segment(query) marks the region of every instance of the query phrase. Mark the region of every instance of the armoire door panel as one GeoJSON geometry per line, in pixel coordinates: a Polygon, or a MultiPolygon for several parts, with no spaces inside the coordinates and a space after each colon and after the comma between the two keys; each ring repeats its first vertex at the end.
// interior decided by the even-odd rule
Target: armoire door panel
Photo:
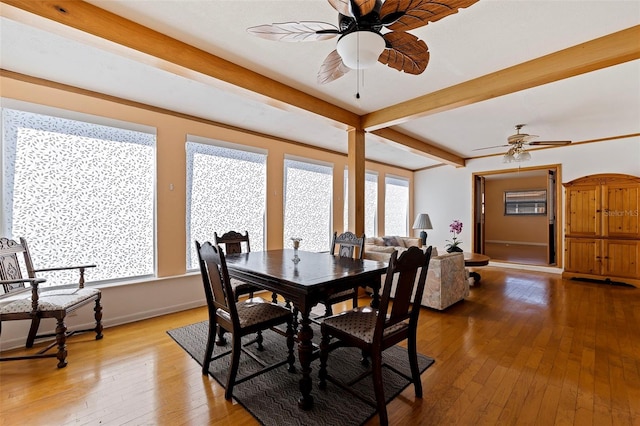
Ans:
{"type": "Polygon", "coordinates": [[[640,238],[640,187],[637,185],[607,185],[604,187],[603,212],[603,235],[618,238],[640,238]]]}
{"type": "Polygon", "coordinates": [[[601,269],[600,248],[599,240],[595,239],[581,238],[567,238],[565,242],[565,271],[582,273],[587,274],[599,274],[601,269]]]}
{"type": "Polygon", "coordinates": [[[602,274],[606,276],[634,278],[640,276],[640,241],[628,240],[605,240],[603,243],[603,270],[602,274]]]}
{"type": "Polygon", "coordinates": [[[577,236],[594,237],[600,234],[600,213],[599,208],[601,196],[600,189],[595,185],[590,187],[570,188],[567,189],[567,218],[566,235],[577,236]]]}

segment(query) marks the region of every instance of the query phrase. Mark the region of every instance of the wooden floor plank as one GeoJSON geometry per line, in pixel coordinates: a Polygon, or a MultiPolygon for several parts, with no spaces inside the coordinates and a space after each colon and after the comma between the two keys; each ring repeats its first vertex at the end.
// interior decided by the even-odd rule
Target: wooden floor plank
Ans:
{"type": "MultiPolygon", "coordinates": [[[[426,308],[421,311],[418,333],[418,351],[435,358],[436,363],[421,376],[425,395],[416,399],[412,385],[388,405],[391,425],[494,425],[498,424],[573,425],[639,425],[640,411],[640,289],[560,279],[559,275],[507,268],[485,267],[482,271],[482,286],[472,288],[468,298],[442,312],[426,308]]],[[[202,375],[200,366],[166,334],[167,330],[207,319],[205,307],[106,329],[104,340],[96,341],[88,334],[71,337],[68,342],[69,366],[59,370],[52,359],[0,363],[0,424],[5,425],[185,425],[256,425],[256,421],[241,405],[223,399],[224,389],[212,378],[202,375]]],[[[379,424],[375,416],[367,425],[379,424]]],[[[363,297],[359,305],[368,303],[363,297]]]]}

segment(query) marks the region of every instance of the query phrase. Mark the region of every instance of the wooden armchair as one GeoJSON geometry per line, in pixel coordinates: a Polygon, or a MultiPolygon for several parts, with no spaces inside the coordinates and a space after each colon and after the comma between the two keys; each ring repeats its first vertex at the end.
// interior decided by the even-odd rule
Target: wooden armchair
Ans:
{"type": "Polygon", "coordinates": [[[25,239],[20,237],[20,243],[10,239],[2,237],[0,241],[0,334],[2,329],[2,321],[31,320],[31,325],[26,342],[26,347],[31,349],[36,339],[55,336],[55,341],[35,354],[10,357],[1,357],[0,361],[53,357],[58,358],[58,368],[66,367],[67,363],[66,338],[77,332],[95,331],[97,340],[103,337],[101,297],[100,289],[84,288],[84,273],[86,268],[96,267],[93,265],[35,269],[25,239]],[[95,302],[94,313],[96,325],[93,329],[68,331],[64,321],[67,314],[91,302],[95,302]],[[35,277],[37,272],[69,270],[78,269],[80,277],[77,287],[63,286],[40,288],[45,279],[35,277]],[[55,318],[57,322],[55,333],[37,334],[41,318],[55,318]],[[57,353],[45,353],[57,344],[57,353]],[[20,253],[24,259],[24,265],[20,265],[19,258],[20,253]],[[29,278],[22,278],[23,270],[25,270],[29,278]],[[26,282],[30,284],[30,288],[25,287],[26,282]]]}

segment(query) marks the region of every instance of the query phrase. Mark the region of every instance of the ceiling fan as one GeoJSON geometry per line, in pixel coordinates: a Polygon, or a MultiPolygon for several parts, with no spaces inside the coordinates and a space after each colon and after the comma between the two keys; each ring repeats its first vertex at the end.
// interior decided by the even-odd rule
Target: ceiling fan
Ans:
{"type": "Polygon", "coordinates": [[[526,124],[517,124],[515,127],[516,133],[507,137],[507,144],[487,147],[476,149],[473,151],[501,147],[509,147],[509,149],[505,155],[503,161],[506,162],[516,162],[531,160],[531,154],[526,150],[525,146],[537,146],[541,145],[560,146],[567,145],[572,142],[567,140],[561,141],[535,141],[539,136],[519,132],[526,124]]]}
{"type": "Polygon", "coordinates": [[[270,40],[293,42],[326,40],[338,36],[337,47],[325,59],[318,73],[317,79],[319,84],[325,84],[340,78],[352,69],[360,70],[368,68],[379,62],[397,70],[416,75],[421,74],[426,68],[430,57],[427,44],[414,35],[406,32],[439,20],[477,2],[478,0],[381,0],[328,0],[329,4],[338,12],[338,26],[324,22],[310,21],[275,23],[247,28],[250,34],[270,40]]]}

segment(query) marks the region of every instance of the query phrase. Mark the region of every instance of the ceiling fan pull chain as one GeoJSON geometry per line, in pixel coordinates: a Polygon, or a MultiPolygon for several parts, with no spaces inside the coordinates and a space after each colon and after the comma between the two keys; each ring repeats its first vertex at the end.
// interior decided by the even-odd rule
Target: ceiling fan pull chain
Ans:
{"type": "Polygon", "coordinates": [[[357,89],[356,93],[355,98],[359,100],[360,98],[360,91],[359,93],[360,85],[360,54],[360,36],[359,31],[356,35],[357,39],[357,52],[356,50],[357,62],[356,76],[357,81],[356,83],[357,85],[357,89]]]}

